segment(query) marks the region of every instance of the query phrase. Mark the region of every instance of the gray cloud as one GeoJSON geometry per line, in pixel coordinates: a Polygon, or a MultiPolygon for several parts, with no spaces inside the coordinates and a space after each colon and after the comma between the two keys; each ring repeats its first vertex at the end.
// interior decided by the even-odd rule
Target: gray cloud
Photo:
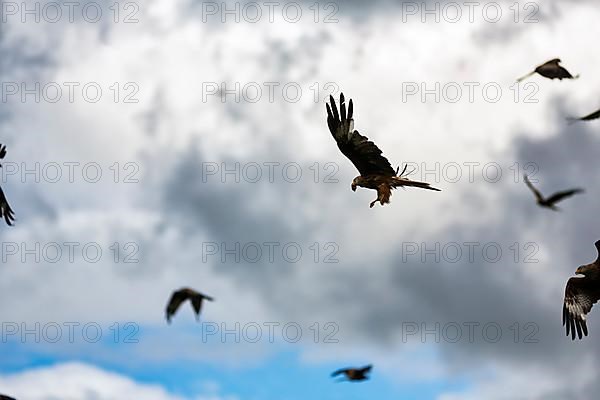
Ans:
{"type": "MultiPolygon", "coordinates": [[[[275,104],[260,108],[247,102],[202,104],[199,113],[217,114],[218,126],[194,128],[190,134],[171,120],[178,117],[168,100],[168,82],[161,83],[142,114],[144,129],[153,138],[141,146],[145,180],[128,200],[123,216],[133,208],[157,212],[161,220],[138,230],[104,220],[102,216],[88,219],[89,231],[100,225],[109,227],[98,231],[111,238],[129,235],[142,243],[142,264],[107,276],[116,298],[127,300],[131,284],[148,283],[143,292],[156,294],[156,286],[164,292],[175,279],[212,286],[204,270],[244,291],[220,294],[240,296],[243,304],[250,292],[264,303],[264,313],[277,319],[306,321],[324,318],[340,322],[343,345],[353,349],[369,343],[384,349],[400,349],[402,322],[498,322],[505,328],[515,322],[535,322],[540,327],[538,344],[481,343],[440,344],[445,367],[458,373],[470,373],[480,365],[499,365],[517,369],[524,364],[559,370],[569,368],[586,354],[598,361],[598,351],[589,348],[600,329],[596,309],[589,318],[592,337],[577,345],[565,338],[560,319],[563,285],[578,265],[594,258],[593,242],[600,236],[594,220],[597,177],[595,173],[597,140],[594,123],[567,126],[561,118],[565,113],[563,103],[553,105],[553,132],[540,138],[525,130],[505,133],[516,138],[505,151],[498,153],[495,158],[539,164],[538,184],[544,193],[581,184],[588,192],[565,202],[562,214],[538,209],[524,184],[476,182],[465,187],[449,185],[438,196],[440,203],[432,210],[410,208],[426,194],[396,192],[390,206],[368,210],[365,192],[352,193],[348,185],[355,172],[349,162],[340,155],[325,128],[323,104],[275,104]],[[340,247],[339,264],[315,263],[306,258],[299,264],[281,265],[266,263],[199,263],[201,239],[217,242],[297,242],[306,247],[314,242],[337,241],[340,247]],[[543,266],[510,262],[486,263],[479,254],[473,263],[403,262],[398,246],[407,241],[434,243],[477,241],[502,243],[504,250],[514,242],[534,241],[540,245],[543,266]],[[202,162],[259,162],[265,161],[300,162],[305,169],[313,162],[335,161],[340,168],[338,184],[314,184],[309,178],[295,184],[285,182],[225,184],[214,180],[201,182],[202,162]],[[435,221],[434,213],[451,214],[449,224],[423,223],[412,225],[406,221],[415,215],[435,221]],[[239,146],[216,149],[210,144],[225,137],[241,138],[239,146]],[[163,145],[161,139],[181,139],[180,147],[163,145]],[[171,242],[166,239],[174,230],[184,239],[171,242]],[[329,147],[312,151],[323,142],[329,147]]],[[[251,61],[280,81],[321,79],[327,67],[344,67],[345,59],[335,60],[342,65],[323,65],[321,60],[344,43],[325,29],[317,29],[293,40],[266,38],[251,61]]],[[[58,62],[49,50],[26,52],[23,40],[2,44],[8,51],[0,62],[8,75],[46,73],[58,62]]],[[[40,188],[23,188],[9,184],[25,224],[38,216],[52,224],[60,213],[40,188]]],[[[390,1],[374,2],[365,9],[363,2],[340,3],[340,12],[359,18],[365,13],[382,13],[398,4],[390,1]]],[[[216,52],[214,60],[224,71],[218,78],[235,79],[224,50],[216,52]]],[[[366,129],[377,142],[390,139],[375,125],[366,129]]],[[[591,398],[562,388],[551,397],[591,398]]],[[[63,282],[58,274],[45,270],[43,282],[63,282]]],[[[361,102],[361,112],[367,115],[369,106],[377,118],[380,106],[361,102]]],[[[67,293],[63,293],[59,304],[75,312],[67,293]]],[[[162,300],[149,295],[153,307],[162,312],[162,300]]],[[[78,204],[83,211],[96,212],[95,205],[78,204]]],[[[340,74],[340,81],[351,87],[353,78],[340,74]]],[[[105,33],[104,39],[115,45],[118,38],[105,33]]],[[[42,298],[52,298],[52,288],[45,288],[42,298]]],[[[511,33],[493,30],[502,39],[511,33]]],[[[24,282],[22,287],[32,289],[37,285],[24,282]]],[[[56,237],[69,236],[58,229],[56,237]]],[[[347,62],[357,62],[354,52],[347,62]]],[[[484,31],[481,42],[490,39],[484,31]]],[[[215,40],[222,40],[215,29],[215,40]]]]}

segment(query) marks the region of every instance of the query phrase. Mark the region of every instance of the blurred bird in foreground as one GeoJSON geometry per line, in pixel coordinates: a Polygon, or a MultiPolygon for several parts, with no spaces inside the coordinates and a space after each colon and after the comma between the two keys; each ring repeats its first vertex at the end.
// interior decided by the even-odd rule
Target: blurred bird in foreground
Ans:
{"type": "Polygon", "coordinates": [[[529,77],[537,73],[542,76],[551,79],[575,79],[579,78],[579,75],[573,76],[570,72],[560,65],[561,61],[559,58],[556,58],[546,62],[538,66],[531,72],[516,80],[520,82],[529,77]]]}
{"type": "Polygon", "coordinates": [[[583,275],[583,277],[571,277],[568,281],[566,286],[563,307],[563,326],[566,326],[566,334],[568,337],[571,332],[571,339],[575,341],[575,331],[577,331],[577,337],[582,340],[582,334],[588,336],[588,331],[586,321],[586,316],[591,310],[593,306],[600,298],[600,239],[594,243],[598,253],[597,259],[592,263],[580,266],[576,271],[576,275],[583,275]]]}
{"type": "MultiPolygon", "coordinates": [[[[0,217],[4,218],[6,223],[10,226],[12,226],[15,219],[14,216],[14,212],[10,206],[3,191],[0,186],[0,217]]],[[[0,144],[0,159],[4,159],[6,155],[6,146],[0,144]]],[[[0,169],[2,166],[0,163],[0,169]]]]}
{"type": "Polygon", "coordinates": [[[553,194],[548,198],[544,198],[540,192],[535,188],[526,175],[524,175],[524,180],[526,184],[536,197],[537,203],[539,206],[551,209],[555,211],[561,210],[554,204],[560,201],[575,194],[582,193],[585,191],[580,188],[563,191],[557,192],[553,194]]]}
{"type": "Polygon", "coordinates": [[[202,307],[202,303],[204,299],[210,301],[214,301],[214,299],[201,293],[189,288],[182,288],[174,292],[171,297],[167,306],[166,313],[166,318],[168,323],[170,323],[172,317],[177,311],[181,304],[185,301],[189,299],[190,300],[196,316],[196,320],[199,321],[199,315],[202,307]]]}
{"type": "Polygon", "coordinates": [[[335,377],[341,375],[345,375],[346,379],[337,380],[338,382],[347,381],[362,381],[370,379],[368,375],[372,369],[372,365],[368,365],[362,368],[350,368],[340,369],[332,373],[331,377],[335,377]]]}

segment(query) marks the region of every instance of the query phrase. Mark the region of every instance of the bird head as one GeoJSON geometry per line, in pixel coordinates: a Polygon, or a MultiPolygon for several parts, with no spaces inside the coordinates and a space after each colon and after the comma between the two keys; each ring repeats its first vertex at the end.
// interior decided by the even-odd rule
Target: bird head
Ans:
{"type": "Polygon", "coordinates": [[[580,275],[584,275],[587,278],[595,280],[600,280],[600,271],[597,265],[592,263],[592,264],[585,265],[581,266],[576,270],[576,274],[580,275]]]}

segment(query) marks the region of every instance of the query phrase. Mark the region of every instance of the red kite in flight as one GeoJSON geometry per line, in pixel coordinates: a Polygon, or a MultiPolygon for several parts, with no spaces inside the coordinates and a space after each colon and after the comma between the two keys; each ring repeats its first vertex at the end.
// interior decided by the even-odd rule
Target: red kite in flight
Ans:
{"type": "Polygon", "coordinates": [[[536,73],[544,77],[551,79],[577,79],[579,75],[574,76],[567,70],[563,67],[559,65],[561,62],[561,60],[557,58],[546,62],[536,67],[533,71],[518,79],[517,78],[517,82],[520,82],[536,73]]]}
{"type": "Polygon", "coordinates": [[[404,176],[405,169],[398,175],[399,167],[395,172],[387,159],[382,155],[382,151],[371,141],[354,129],[353,110],[353,101],[349,101],[348,110],[346,114],[346,107],[343,92],[340,96],[340,116],[334,98],[330,96],[331,107],[326,103],[328,127],[340,150],[355,166],[361,174],[353,179],[351,187],[354,192],[357,186],[377,190],[378,197],[370,203],[371,209],[378,200],[382,206],[390,201],[392,190],[397,187],[412,186],[430,190],[439,191],[439,189],[431,187],[429,183],[413,181],[404,176]]]}
{"type": "MultiPolygon", "coordinates": [[[[9,226],[12,226],[15,219],[14,216],[14,212],[10,206],[3,191],[0,186],[0,217],[4,218],[6,222],[9,226]]],[[[0,159],[4,159],[6,155],[6,146],[0,144],[0,159]]],[[[2,166],[0,163],[0,169],[2,166]]]]}
{"type": "Polygon", "coordinates": [[[167,306],[166,313],[166,318],[168,323],[170,323],[172,317],[176,312],[181,304],[186,300],[190,299],[193,308],[196,315],[196,320],[198,321],[202,305],[202,301],[205,299],[209,301],[214,301],[214,299],[201,293],[189,288],[183,288],[179,290],[174,292],[171,297],[167,306]]]}
{"type": "Polygon", "coordinates": [[[357,368],[348,368],[337,370],[330,376],[335,377],[339,375],[345,375],[346,379],[339,380],[338,382],[346,381],[362,381],[370,379],[368,375],[372,368],[372,364],[359,369],[357,368]]]}
{"type": "Polygon", "coordinates": [[[566,287],[563,308],[563,326],[566,326],[566,333],[567,337],[571,333],[572,340],[575,340],[575,329],[579,339],[582,339],[582,333],[588,336],[588,331],[586,321],[586,316],[591,310],[593,306],[600,298],[600,239],[594,244],[598,252],[598,257],[593,263],[581,266],[576,271],[576,275],[583,275],[583,277],[571,277],[568,281],[566,287]]]}
{"type": "Polygon", "coordinates": [[[538,191],[528,179],[527,175],[524,175],[524,180],[526,184],[529,188],[534,194],[536,198],[538,205],[542,207],[549,208],[555,211],[560,211],[554,204],[560,201],[575,194],[581,193],[585,190],[581,189],[574,189],[563,191],[558,192],[553,194],[548,198],[544,198],[542,194],[538,191]]]}

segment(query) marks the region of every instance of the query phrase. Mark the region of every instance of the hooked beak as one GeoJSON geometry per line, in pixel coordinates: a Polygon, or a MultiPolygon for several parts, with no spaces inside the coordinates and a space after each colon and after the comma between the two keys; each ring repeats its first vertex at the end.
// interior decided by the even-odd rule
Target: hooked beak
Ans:
{"type": "Polygon", "coordinates": [[[355,193],[356,189],[356,186],[353,182],[351,185],[352,192],[353,190],[355,193]]]}

